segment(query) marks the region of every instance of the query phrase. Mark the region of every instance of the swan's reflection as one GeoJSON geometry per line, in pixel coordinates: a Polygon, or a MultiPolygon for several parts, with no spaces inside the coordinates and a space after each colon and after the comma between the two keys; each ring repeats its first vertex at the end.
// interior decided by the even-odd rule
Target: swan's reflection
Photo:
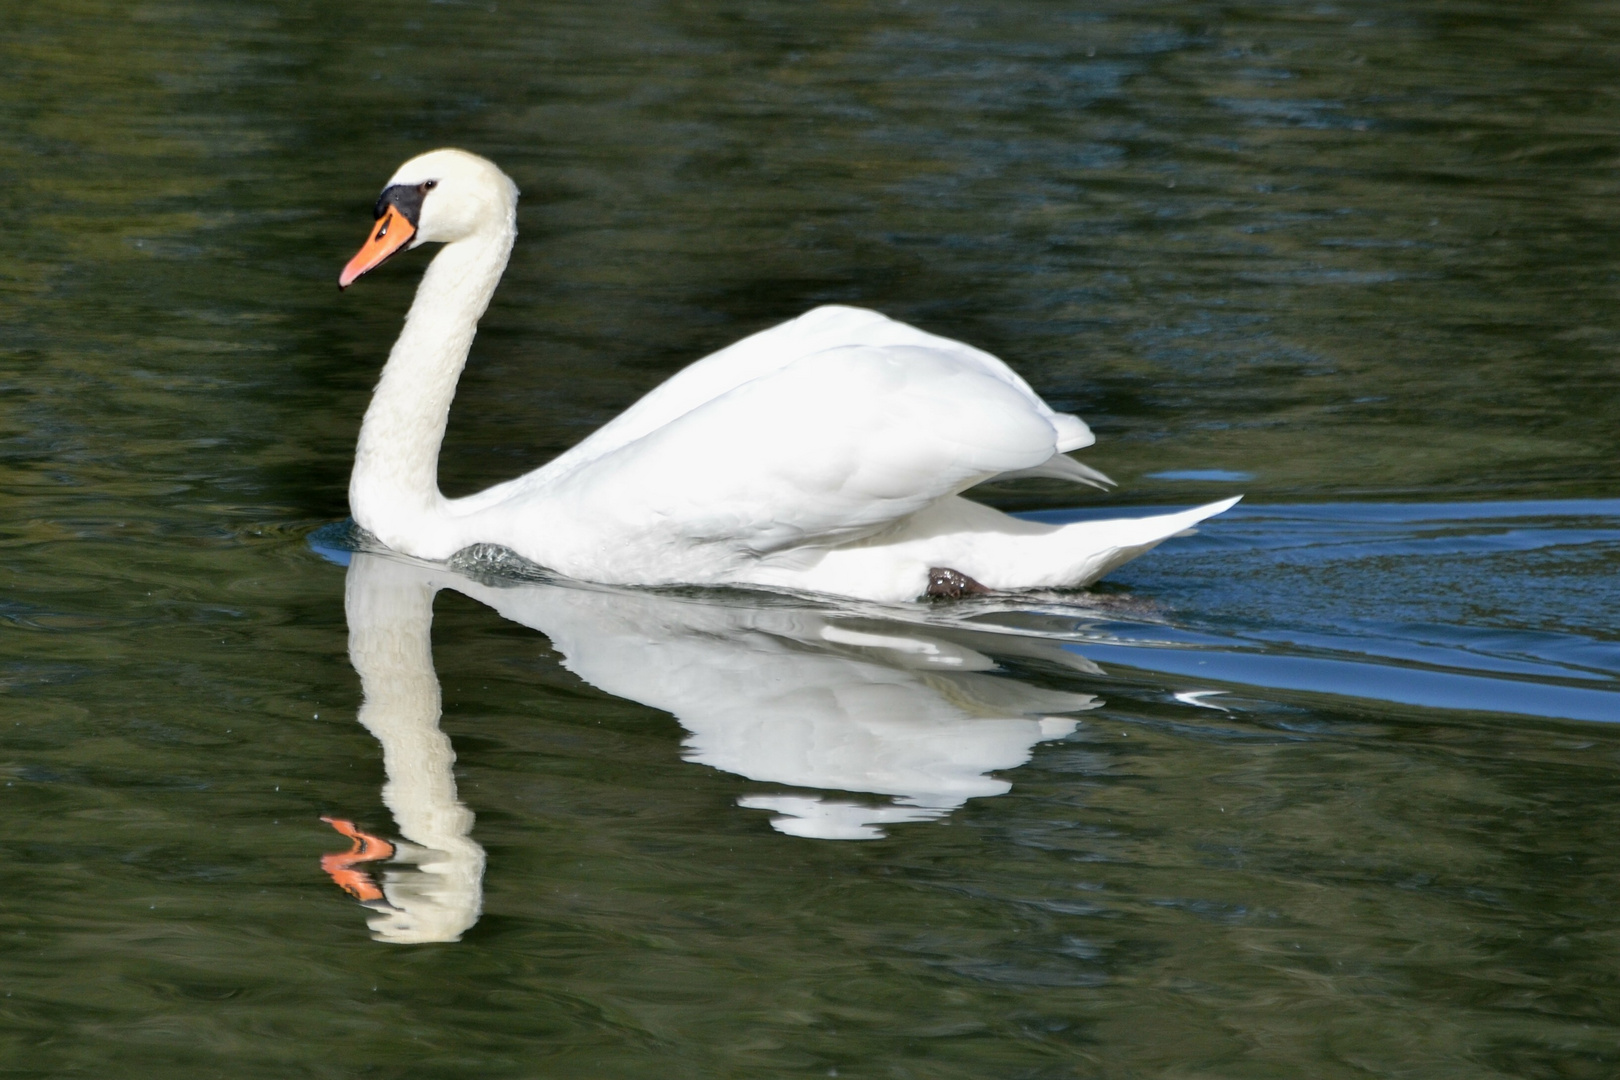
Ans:
{"type": "Polygon", "coordinates": [[[352,866],[379,857],[376,848],[328,858],[334,877],[378,912],[369,922],[378,939],[400,942],[454,940],[479,917],[484,853],[469,836],[474,816],[456,797],[450,742],[439,729],[440,694],[429,644],[433,597],[442,587],[461,592],[546,635],[571,671],[602,690],[673,714],[686,729],[685,758],[755,780],[801,790],[741,798],[739,806],[773,811],[772,825],[786,834],[831,839],[879,839],[884,824],[939,818],[970,798],[1003,794],[1011,784],[988,774],[1024,764],[1037,743],[1069,734],[1078,721],[1062,716],[1100,704],[1090,695],[1039,688],[997,674],[985,647],[1093,671],[1088,662],[1047,642],[862,617],[830,609],[530,583],[487,584],[438,567],[367,553],[353,554],[345,590],[351,657],[365,692],[359,720],[382,744],[388,780],[382,795],[403,838],[379,887],[352,866]],[[877,805],[802,789],[888,796],[877,805]]]}
{"type": "MultiPolygon", "coordinates": [[[[385,852],[404,865],[388,868],[379,889],[363,878],[337,881],[377,912],[368,922],[377,939],[396,942],[453,941],[476,922],[480,911],[484,852],[469,836],[475,816],[458,799],[452,769],[455,756],[447,736],[440,729],[440,687],[433,667],[430,635],[434,594],[448,582],[439,574],[403,562],[356,553],[347,574],[345,601],[351,661],[360,677],[363,694],[358,720],[381,743],[387,780],[381,794],[404,841],[385,852]]],[[[357,839],[355,855],[364,858],[364,841],[357,839]]]]}

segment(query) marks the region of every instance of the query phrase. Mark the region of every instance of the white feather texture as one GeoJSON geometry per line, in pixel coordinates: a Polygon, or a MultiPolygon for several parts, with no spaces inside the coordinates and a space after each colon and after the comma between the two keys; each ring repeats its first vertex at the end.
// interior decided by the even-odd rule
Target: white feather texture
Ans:
{"type": "Polygon", "coordinates": [[[966,488],[1003,475],[1043,475],[1096,484],[1107,478],[1063,455],[1095,441],[1083,421],[1048,407],[1015,372],[990,354],[862,309],[830,305],[748,337],[678,373],[584,441],[539,470],[464,499],[446,500],[437,489],[437,460],[451,401],[477,326],[504,269],[515,237],[516,187],[491,163],[462,151],[438,150],[406,162],[389,185],[434,184],[422,201],[415,243],[442,241],[385,367],[363,425],[349,493],[356,521],[395,551],[440,560],[476,543],[498,544],[567,576],[616,584],[761,585],[899,602],[925,593],[930,567],[949,567],[996,589],[1082,585],[1237,500],[1178,514],[1058,527],[1021,521],[958,497],[966,488]]]}

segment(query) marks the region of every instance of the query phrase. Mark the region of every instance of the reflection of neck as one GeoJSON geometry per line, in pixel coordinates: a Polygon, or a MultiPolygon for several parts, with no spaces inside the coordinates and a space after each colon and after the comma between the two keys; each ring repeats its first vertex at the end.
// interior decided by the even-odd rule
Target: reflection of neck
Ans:
{"type": "Polygon", "coordinates": [[[439,729],[441,698],[431,654],[432,602],[438,587],[408,566],[358,554],[352,559],[346,590],[350,658],[361,680],[364,698],[358,719],[381,743],[387,780],[382,794],[401,835],[414,846],[402,846],[399,856],[418,865],[415,871],[388,871],[383,890],[394,909],[371,921],[380,939],[394,941],[453,941],[479,918],[484,852],[470,837],[475,815],[459,801],[452,771],[455,756],[448,737],[439,729]]]}
{"type": "Polygon", "coordinates": [[[350,486],[351,510],[357,522],[393,548],[415,551],[405,540],[414,537],[420,545],[440,517],[444,501],[437,484],[438,459],[452,401],[477,328],[506,265],[515,236],[515,221],[507,220],[494,228],[445,245],[427,268],[403,328],[389,356],[363,421],[350,486]]]}

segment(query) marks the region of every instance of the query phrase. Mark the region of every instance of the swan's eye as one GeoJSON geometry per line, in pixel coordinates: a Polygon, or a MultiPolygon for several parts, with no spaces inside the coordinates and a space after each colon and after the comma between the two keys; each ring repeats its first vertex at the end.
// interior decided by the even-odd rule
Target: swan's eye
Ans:
{"type": "Polygon", "coordinates": [[[422,190],[426,191],[436,187],[438,181],[434,180],[429,180],[421,184],[422,190]]]}

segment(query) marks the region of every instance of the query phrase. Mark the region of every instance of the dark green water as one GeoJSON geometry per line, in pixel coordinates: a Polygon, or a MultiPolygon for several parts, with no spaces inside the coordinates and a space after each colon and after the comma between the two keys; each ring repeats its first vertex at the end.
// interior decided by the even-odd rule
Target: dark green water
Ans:
{"type": "Polygon", "coordinates": [[[1620,1070],[1620,843],[1620,442],[1620,16],[1610,3],[744,3],[94,3],[0,4],[0,865],[0,1074],[210,1077],[1610,1077],[1620,1070]],[[478,339],[444,448],[444,488],[458,495],[545,462],[690,359],[820,302],[859,303],[996,351],[1100,435],[1087,460],[1123,482],[1103,500],[1029,483],[984,493],[1002,507],[1058,515],[1249,495],[1241,508],[1076,596],[876,612],[744,596],[630,595],[419,566],[347,549],[336,532],[358,420],[424,258],[404,256],[342,296],[333,287],[382,182],[406,156],[449,143],[493,157],[524,189],[517,254],[478,339]],[[370,867],[401,915],[360,908],[318,865],[345,845],[321,814],[439,850],[370,867]],[[420,645],[378,668],[350,630],[420,645]],[[409,917],[431,944],[379,942],[409,917]]]}

